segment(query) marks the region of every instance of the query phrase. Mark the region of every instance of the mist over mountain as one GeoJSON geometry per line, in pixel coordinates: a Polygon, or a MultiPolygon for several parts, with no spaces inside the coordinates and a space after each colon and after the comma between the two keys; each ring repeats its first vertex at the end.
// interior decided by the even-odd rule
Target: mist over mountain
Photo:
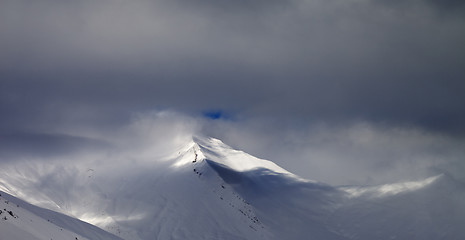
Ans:
{"type": "Polygon", "coordinates": [[[42,236],[59,236],[53,229],[62,228],[81,239],[125,239],[129,240],[170,239],[377,239],[463,239],[465,232],[460,226],[465,220],[465,186],[450,176],[442,174],[419,181],[402,182],[373,186],[332,186],[321,182],[305,179],[291,173],[272,162],[254,157],[242,151],[233,149],[216,138],[195,137],[179,144],[173,152],[162,153],[152,158],[117,161],[111,158],[62,162],[25,162],[5,164],[1,167],[0,188],[2,192],[2,204],[15,213],[9,217],[7,212],[1,212],[7,219],[0,221],[1,230],[0,235],[12,239],[24,239],[25,234],[32,234],[35,239],[49,239],[42,236]],[[113,235],[100,232],[91,226],[81,223],[78,229],[75,224],[80,221],[64,216],[66,215],[77,218],[99,227],[113,235]],[[34,219],[48,220],[39,234],[34,219]],[[47,209],[42,209],[28,204],[17,198],[47,209]],[[90,234],[99,234],[105,237],[98,238],[90,234]]]}

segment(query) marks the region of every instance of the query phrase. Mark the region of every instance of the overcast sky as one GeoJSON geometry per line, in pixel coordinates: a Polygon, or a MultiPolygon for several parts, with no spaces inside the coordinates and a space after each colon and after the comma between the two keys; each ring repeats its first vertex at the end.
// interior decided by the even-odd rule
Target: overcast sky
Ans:
{"type": "Polygon", "coordinates": [[[141,120],[159,131],[148,131],[161,139],[171,139],[175,136],[201,133],[223,139],[226,143],[260,157],[269,159],[302,176],[335,184],[371,184],[427,176],[443,171],[454,173],[465,169],[465,3],[458,0],[410,0],[406,1],[368,0],[133,0],[80,0],[70,1],[48,0],[0,0],[0,159],[4,162],[13,162],[21,158],[67,157],[83,149],[90,151],[109,147],[114,132],[125,132],[141,120]]]}

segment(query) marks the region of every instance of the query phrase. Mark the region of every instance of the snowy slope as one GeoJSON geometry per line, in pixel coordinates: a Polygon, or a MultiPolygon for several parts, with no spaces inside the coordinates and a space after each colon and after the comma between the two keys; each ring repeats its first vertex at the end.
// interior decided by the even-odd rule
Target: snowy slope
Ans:
{"type": "MultiPolygon", "coordinates": [[[[196,137],[179,145],[171,154],[156,156],[150,159],[139,159],[126,156],[98,159],[85,159],[81,161],[31,162],[26,161],[3,166],[0,170],[0,189],[34,204],[84,220],[127,240],[166,239],[465,239],[465,232],[461,227],[465,221],[465,187],[447,175],[436,176],[421,181],[389,184],[378,186],[354,186],[336,187],[314,181],[305,180],[289,172],[270,161],[259,159],[241,151],[235,150],[216,139],[196,137]]],[[[35,214],[43,217],[43,211],[35,214]]]]}
{"type": "MultiPolygon", "coordinates": [[[[257,215],[265,225],[272,229],[272,235],[279,239],[459,239],[465,239],[465,228],[461,227],[465,224],[465,185],[445,174],[431,177],[423,180],[363,187],[359,186],[334,187],[321,183],[309,181],[304,181],[285,171],[274,171],[265,164],[258,164],[253,168],[239,171],[227,165],[226,161],[216,160],[210,162],[224,180],[234,187],[238,193],[254,206],[257,215]]],[[[225,153],[224,146],[222,153],[223,157],[234,155],[235,150],[230,149],[231,153],[225,153]]],[[[208,159],[223,158],[219,155],[207,154],[208,159]]]]}
{"type": "Polygon", "coordinates": [[[120,238],[89,224],[65,215],[31,205],[21,200],[0,191],[0,239],[11,240],[39,240],[62,239],[74,239],[85,240],[89,239],[112,240],[118,240],[120,238]]]}
{"type": "Polygon", "coordinates": [[[269,239],[269,230],[258,221],[251,206],[223,181],[202,156],[199,145],[191,141],[179,148],[174,155],[168,156],[168,160],[155,159],[151,161],[133,161],[131,165],[125,164],[118,165],[112,162],[105,162],[63,163],[57,162],[48,166],[30,162],[4,167],[0,179],[0,189],[39,205],[73,216],[93,224],[126,239],[269,239]]]}

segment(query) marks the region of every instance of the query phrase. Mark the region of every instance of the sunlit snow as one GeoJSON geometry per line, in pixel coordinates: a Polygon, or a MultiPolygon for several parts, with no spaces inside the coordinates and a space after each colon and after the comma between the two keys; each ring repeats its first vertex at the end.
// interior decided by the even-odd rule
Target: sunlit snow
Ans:
{"type": "MultiPolygon", "coordinates": [[[[337,187],[311,180],[306,180],[289,172],[272,162],[254,157],[242,151],[233,149],[217,139],[197,137],[176,144],[148,159],[145,150],[140,159],[135,151],[127,151],[120,155],[116,154],[100,155],[94,159],[87,157],[81,160],[75,158],[68,161],[26,161],[4,164],[0,170],[0,190],[42,207],[57,211],[93,224],[115,235],[106,235],[106,239],[146,240],[151,239],[254,239],[285,239],[296,240],[313,238],[323,240],[354,239],[465,239],[465,230],[459,227],[465,220],[465,188],[452,178],[444,174],[417,181],[411,181],[373,186],[351,186],[337,187]]],[[[51,239],[35,232],[35,228],[54,229],[65,219],[60,217],[52,224],[42,227],[32,226],[32,230],[19,233],[23,238],[16,237],[17,228],[8,228],[12,224],[0,220],[0,239],[22,239],[28,234],[36,237],[27,239],[51,239]]],[[[76,233],[79,239],[84,239],[87,227],[83,225],[81,230],[68,228],[70,234],[76,233]]],[[[43,211],[35,211],[39,218],[46,218],[43,211]]],[[[30,216],[18,211],[18,216],[30,216]]],[[[51,216],[58,213],[49,212],[46,216],[51,216]]],[[[28,223],[23,221],[20,226],[28,223]]]]}

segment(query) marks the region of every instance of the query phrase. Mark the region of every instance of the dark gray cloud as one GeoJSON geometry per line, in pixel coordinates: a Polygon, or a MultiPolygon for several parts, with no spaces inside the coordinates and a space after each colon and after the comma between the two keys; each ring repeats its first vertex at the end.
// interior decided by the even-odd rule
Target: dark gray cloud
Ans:
{"type": "Polygon", "coordinates": [[[2,143],[0,147],[0,159],[3,161],[16,160],[20,159],[24,160],[29,159],[47,159],[59,157],[68,156],[71,154],[75,154],[81,151],[104,151],[110,149],[111,144],[100,140],[82,137],[64,135],[62,134],[47,134],[24,132],[14,132],[12,133],[4,133],[0,134],[0,138],[2,143]]]}
{"type": "Polygon", "coordinates": [[[463,133],[464,114],[462,96],[465,60],[463,18],[454,12],[446,19],[430,4],[414,1],[408,4],[381,4],[366,2],[304,1],[274,2],[252,1],[201,1],[189,2],[137,1],[131,2],[105,1],[83,1],[71,2],[43,1],[35,2],[7,1],[2,8],[2,59],[0,67],[2,76],[2,110],[5,121],[17,122],[26,118],[42,120],[41,112],[50,117],[49,111],[55,111],[59,114],[69,108],[86,108],[123,115],[131,111],[164,107],[196,112],[212,108],[243,114],[249,117],[260,115],[272,117],[287,116],[294,119],[343,121],[348,118],[421,125],[430,128],[463,133]]]}
{"type": "Polygon", "coordinates": [[[270,137],[288,133],[272,130],[281,128],[291,132],[321,123],[337,126],[350,126],[360,121],[396,127],[417,129],[462,138],[465,133],[465,110],[463,90],[465,86],[465,7],[460,1],[298,1],[219,1],[201,0],[151,1],[147,0],[125,1],[100,0],[60,1],[49,0],[29,1],[6,0],[1,3],[0,14],[0,132],[48,132],[68,134],[67,129],[97,129],[109,132],[130,124],[135,113],[168,109],[196,117],[206,112],[220,111],[238,123],[259,121],[270,133],[270,137]]]}

